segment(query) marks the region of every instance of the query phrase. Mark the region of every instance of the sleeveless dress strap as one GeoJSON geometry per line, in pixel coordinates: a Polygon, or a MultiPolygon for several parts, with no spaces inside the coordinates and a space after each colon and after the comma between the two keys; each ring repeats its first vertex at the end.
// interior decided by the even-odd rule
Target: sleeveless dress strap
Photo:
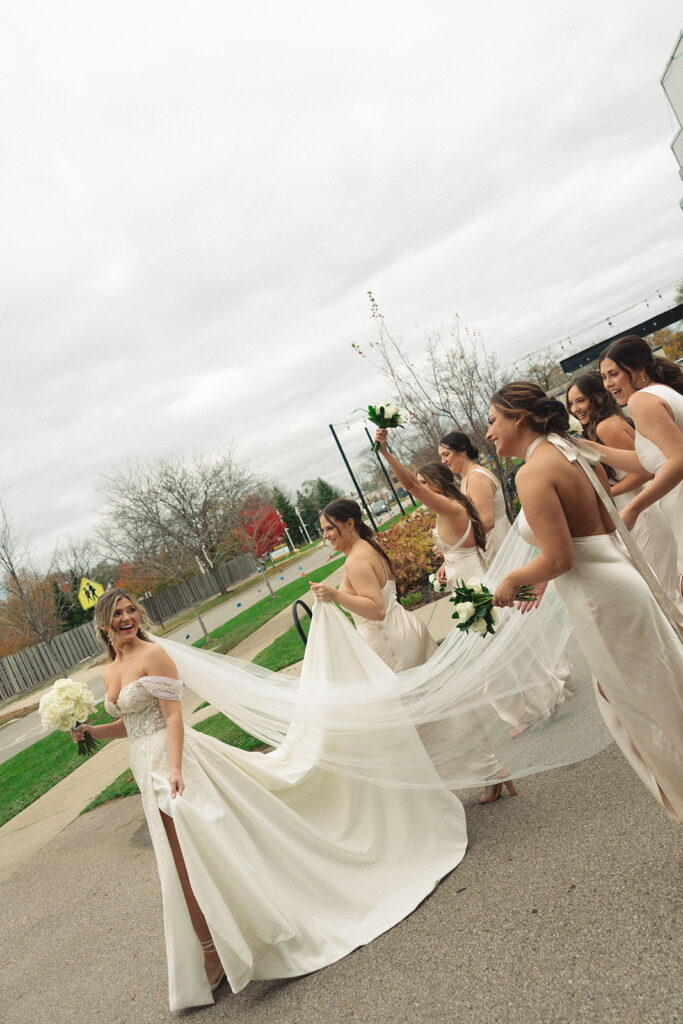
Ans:
{"type": "Polygon", "coordinates": [[[600,461],[600,456],[592,449],[578,439],[569,439],[557,434],[552,433],[538,437],[527,450],[525,457],[527,460],[540,442],[545,440],[551,443],[571,462],[577,462],[584,471],[613,523],[627,550],[635,567],[646,582],[656,602],[678,636],[683,639],[683,629],[675,606],[663,589],[658,580],[617,511],[612,500],[594,471],[593,466],[600,461]]]}
{"type": "Polygon", "coordinates": [[[470,475],[477,472],[483,474],[494,486],[494,492],[499,489],[500,483],[491,472],[487,470],[483,467],[479,466],[475,466],[468,475],[465,481],[465,489],[463,493],[467,494],[467,484],[470,475]]]}

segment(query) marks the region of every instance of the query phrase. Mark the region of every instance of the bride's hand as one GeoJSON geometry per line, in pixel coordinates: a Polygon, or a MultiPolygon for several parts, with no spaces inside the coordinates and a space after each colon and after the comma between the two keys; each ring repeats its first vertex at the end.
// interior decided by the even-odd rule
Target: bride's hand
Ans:
{"type": "Polygon", "coordinates": [[[80,726],[77,728],[70,728],[70,734],[75,744],[83,740],[85,735],[85,726],[80,726]]]}
{"type": "Polygon", "coordinates": [[[316,600],[323,602],[336,602],[338,594],[336,588],[326,584],[310,582],[310,586],[316,600]]]}
{"type": "Polygon", "coordinates": [[[169,776],[170,795],[172,799],[183,794],[185,787],[181,770],[179,769],[172,769],[169,776]]]}
{"type": "Polygon", "coordinates": [[[501,581],[496,589],[493,598],[493,606],[498,607],[510,607],[514,605],[516,595],[519,588],[518,584],[511,578],[511,574],[507,574],[501,581]]]}
{"type": "Polygon", "coordinates": [[[379,444],[380,451],[384,454],[388,453],[387,452],[387,430],[384,428],[378,428],[375,435],[375,442],[379,444]]]}
{"type": "Polygon", "coordinates": [[[437,581],[442,584],[446,584],[447,582],[445,564],[442,564],[439,568],[437,572],[437,581]]]}

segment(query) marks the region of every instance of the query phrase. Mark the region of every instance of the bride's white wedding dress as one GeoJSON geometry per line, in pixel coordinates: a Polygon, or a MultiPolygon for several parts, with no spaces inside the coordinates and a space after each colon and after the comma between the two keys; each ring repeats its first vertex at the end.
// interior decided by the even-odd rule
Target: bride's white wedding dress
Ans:
{"type": "MultiPolygon", "coordinates": [[[[556,589],[569,611],[579,644],[596,681],[596,696],[606,724],[635,771],[674,821],[683,821],[683,649],[678,636],[659,607],[649,587],[631,561],[617,534],[573,538],[574,567],[555,580],[556,589]]],[[[577,451],[554,435],[539,440],[550,440],[571,461],[576,461],[577,451]]],[[[518,519],[520,533],[531,544],[537,543],[522,511],[518,519]]],[[[526,454],[531,455],[535,442],[526,454]]]]}
{"type": "Polygon", "coordinates": [[[390,928],[410,913],[463,858],[467,843],[464,811],[458,799],[443,786],[412,725],[405,719],[403,730],[392,723],[385,738],[380,727],[373,743],[307,723],[308,709],[323,690],[335,687],[341,660],[358,680],[364,672],[368,690],[389,688],[394,675],[369,651],[337,610],[318,614],[341,642],[316,644],[315,633],[300,685],[300,708],[282,745],[271,753],[244,752],[187,727],[181,766],[186,787],[183,797],[170,798],[168,737],[159,699],[180,700],[183,683],[172,679],[145,676],[122,689],[117,705],[106,702],[107,712],[124,718],[130,742],[131,767],[139,787],[157,861],[162,890],[171,1010],[212,1003],[202,950],[193,929],[159,811],[173,819],[192,888],[205,917],[231,987],[237,992],[251,980],[298,976],[330,964],[390,928]],[[342,753],[380,781],[373,782],[327,771],[319,764],[327,748],[342,753]],[[409,759],[417,788],[396,786],[393,768],[381,761],[388,746],[393,752],[399,745],[409,759]]]}

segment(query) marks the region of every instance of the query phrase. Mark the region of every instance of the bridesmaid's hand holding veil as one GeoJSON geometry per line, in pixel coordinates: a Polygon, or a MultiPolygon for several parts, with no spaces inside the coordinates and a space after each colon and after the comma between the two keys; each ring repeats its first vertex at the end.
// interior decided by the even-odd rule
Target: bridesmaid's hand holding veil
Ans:
{"type": "Polygon", "coordinates": [[[309,582],[309,584],[316,600],[323,602],[336,602],[338,598],[338,593],[337,589],[327,584],[321,583],[309,582]]]}

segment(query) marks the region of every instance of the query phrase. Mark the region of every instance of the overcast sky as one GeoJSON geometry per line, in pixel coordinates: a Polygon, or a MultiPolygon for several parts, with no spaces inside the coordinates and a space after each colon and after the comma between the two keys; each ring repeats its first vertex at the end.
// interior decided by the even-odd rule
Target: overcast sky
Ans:
{"type": "MultiPolygon", "coordinates": [[[[161,452],[215,451],[232,441],[241,460],[290,491],[315,475],[348,486],[327,425],[384,396],[387,389],[350,347],[374,337],[366,291],[372,289],[389,326],[419,360],[426,328],[448,324],[456,313],[507,361],[575,332],[683,277],[683,183],[669,146],[676,126],[659,81],[681,29],[680,2],[574,0],[570,6],[539,2],[354,2],[181,3],[175,0],[94,4],[89,0],[38,1],[5,9],[0,43],[3,362],[3,450],[0,483],[19,527],[42,555],[58,540],[78,540],[91,531],[98,516],[97,477],[128,457],[150,458],[161,452]]],[[[345,430],[341,438],[357,450],[359,433],[345,430]]]]}

